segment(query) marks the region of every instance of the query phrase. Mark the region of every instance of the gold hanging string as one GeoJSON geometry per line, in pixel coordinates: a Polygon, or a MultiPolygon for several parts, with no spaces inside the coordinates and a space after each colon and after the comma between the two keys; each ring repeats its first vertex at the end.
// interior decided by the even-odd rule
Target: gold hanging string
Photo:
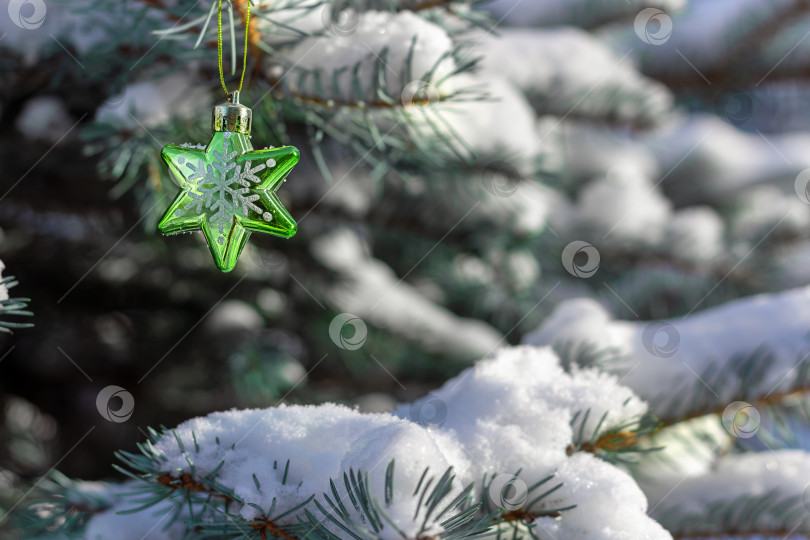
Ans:
{"type": "MultiPolygon", "coordinates": [[[[229,98],[233,95],[227,88],[224,77],[223,60],[223,55],[222,50],[223,46],[222,29],[222,0],[218,0],[219,4],[218,11],[218,39],[217,43],[218,59],[218,65],[221,84],[223,89],[229,98]]],[[[235,93],[241,93],[242,88],[246,71],[246,67],[249,39],[250,8],[251,0],[246,0],[245,35],[244,52],[242,72],[238,88],[235,93]]]]}

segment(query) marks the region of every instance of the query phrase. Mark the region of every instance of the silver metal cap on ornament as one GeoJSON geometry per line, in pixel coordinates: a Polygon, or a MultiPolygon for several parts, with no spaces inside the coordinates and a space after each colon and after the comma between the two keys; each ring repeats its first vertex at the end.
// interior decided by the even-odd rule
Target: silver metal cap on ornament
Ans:
{"type": "Polygon", "coordinates": [[[252,118],[252,109],[239,104],[239,92],[236,91],[231,94],[229,102],[215,106],[212,113],[212,130],[215,132],[235,132],[249,135],[251,130],[252,118]]]}

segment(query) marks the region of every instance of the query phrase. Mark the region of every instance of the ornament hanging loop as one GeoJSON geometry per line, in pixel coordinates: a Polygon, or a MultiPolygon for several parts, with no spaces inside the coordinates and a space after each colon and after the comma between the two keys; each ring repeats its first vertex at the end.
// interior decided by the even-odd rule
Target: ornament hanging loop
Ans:
{"type": "MultiPolygon", "coordinates": [[[[228,99],[232,99],[233,95],[228,89],[224,79],[223,56],[222,15],[222,0],[218,0],[217,37],[218,66],[221,85],[228,99]]],[[[238,94],[242,88],[246,72],[246,68],[249,39],[249,29],[251,0],[246,0],[245,23],[245,36],[242,72],[238,88],[235,92],[238,101],[238,94]]],[[[231,25],[232,39],[236,39],[233,33],[233,19],[231,19],[231,25]]],[[[228,0],[230,5],[229,11],[233,9],[233,0],[228,0]]],[[[233,50],[235,58],[235,46],[233,50]]],[[[235,64],[232,69],[235,71],[235,64]]]]}
{"type": "Polygon", "coordinates": [[[235,132],[250,135],[252,120],[252,111],[249,107],[244,106],[239,103],[239,90],[230,93],[228,102],[221,104],[215,106],[212,113],[212,132],[235,132]]]}

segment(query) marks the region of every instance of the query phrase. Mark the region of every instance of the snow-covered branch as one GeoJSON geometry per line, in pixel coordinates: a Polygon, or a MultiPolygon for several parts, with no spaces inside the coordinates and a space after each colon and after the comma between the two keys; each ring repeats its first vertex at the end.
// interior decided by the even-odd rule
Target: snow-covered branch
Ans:
{"type": "Polygon", "coordinates": [[[623,382],[651,403],[654,414],[666,420],[675,420],[723,411],[731,403],[741,400],[774,399],[778,396],[785,396],[810,388],[810,368],[808,368],[810,313],[807,309],[810,289],[802,288],[771,295],[762,295],[736,301],[682,318],[646,322],[614,321],[604,308],[592,300],[578,299],[561,304],[552,316],[536,331],[525,338],[525,342],[537,345],[552,344],[570,347],[577,344],[611,352],[601,363],[604,369],[621,377],[623,382]]]}

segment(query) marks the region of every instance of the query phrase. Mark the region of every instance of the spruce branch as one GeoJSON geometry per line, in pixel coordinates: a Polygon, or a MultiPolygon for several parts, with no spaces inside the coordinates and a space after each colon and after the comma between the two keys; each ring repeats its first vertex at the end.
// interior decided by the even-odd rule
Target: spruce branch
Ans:
{"type": "Polygon", "coordinates": [[[34,538],[45,537],[56,530],[67,538],[81,538],[82,532],[88,521],[93,516],[109,509],[113,503],[108,493],[83,489],[80,483],[64,475],[58,471],[53,471],[39,484],[36,491],[20,510],[11,514],[11,525],[24,534],[26,538],[34,538]]]}
{"type": "MultiPolygon", "coordinates": [[[[12,316],[13,317],[32,317],[33,313],[27,310],[29,298],[16,297],[18,298],[8,298],[0,300],[0,317],[12,316]]],[[[0,333],[13,333],[13,330],[34,327],[33,323],[27,323],[17,322],[0,319],[0,333]]],[[[0,291],[4,290],[7,291],[20,284],[13,275],[0,278],[0,291]]],[[[2,269],[2,263],[0,263],[0,269],[2,269]]]]}
{"type": "Polygon", "coordinates": [[[468,486],[451,500],[450,495],[456,477],[450,468],[440,477],[431,476],[426,468],[411,496],[416,507],[413,516],[413,521],[420,524],[417,534],[410,535],[403,531],[387,510],[396,502],[394,481],[395,461],[390,461],[386,469],[383,501],[371,491],[368,474],[352,470],[343,475],[343,490],[334,481],[330,481],[331,493],[322,493],[322,500],[315,499],[316,511],[306,511],[300,522],[305,537],[317,540],[333,540],[346,537],[341,532],[354,540],[378,540],[385,529],[392,529],[404,540],[452,540],[480,537],[491,528],[491,516],[477,517],[481,504],[471,504],[473,485],[468,486]]]}
{"type": "Polygon", "coordinates": [[[590,435],[583,431],[592,409],[588,409],[584,411],[579,411],[572,417],[571,424],[574,431],[574,440],[567,450],[569,456],[577,452],[588,452],[610,463],[634,463],[638,461],[638,455],[661,450],[661,447],[650,447],[641,444],[645,439],[656,432],[660,426],[659,422],[650,412],[639,418],[630,420],[622,425],[603,430],[601,429],[607,417],[608,411],[604,413],[590,435]]]}
{"type": "Polygon", "coordinates": [[[766,57],[769,47],[781,34],[810,12],[810,3],[806,0],[794,0],[790,2],[761,5],[754,5],[735,17],[731,23],[722,56],[706,66],[698,65],[699,73],[694,70],[671,72],[661,71],[654,66],[655,58],[644,59],[644,71],[675,90],[694,92],[714,92],[716,88],[750,88],[759,85],[766,78],[769,83],[806,80],[810,75],[810,67],[802,63],[788,63],[775,70],[774,59],[766,57]],[[747,58],[745,65],[738,62],[739,58],[747,58]],[[711,81],[711,85],[706,85],[706,80],[711,81]],[[646,65],[649,59],[650,63],[647,70],[646,65]]]}
{"type": "MultiPolygon", "coordinates": [[[[362,540],[378,539],[383,529],[395,529],[405,540],[455,540],[480,536],[492,526],[492,516],[479,516],[480,504],[472,504],[472,485],[451,497],[455,478],[451,468],[439,477],[429,476],[427,468],[411,497],[415,508],[413,521],[420,524],[418,534],[412,538],[408,537],[388,512],[394,503],[400,505],[404,503],[395,499],[394,460],[387,465],[383,495],[376,493],[370,486],[368,473],[351,470],[344,474],[341,490],[334,480],[330,480],[331,492],[318,498],[313,495],[284,512],[277,509],[275,496],[268,510],[243,500],[217,477],[225,461],[204,476],[196,473],[193,456],[200,451],[195,441],[195,449],[188,448],[174,431],[165,430],[160,433],[150,429],[150,440],[139,445],[141,454],[117,453],[124,466],[115,468],[132,479],[146,483],[141,496],[131,501],[138,505],[126,512],[131,513],[141,512],[163,501],[170,501],[174,509],[172,521],[184,518],[187,530],[219,538],[256,537],[260,538],[332,540],[347,537],[362,540]],[[164,458],[156,449],[153,443],[162,437],[174,437],[192,470],[180,473],[162,470],[164,458]],[[247,520],[241,517],[239,508],[246,505],[259,510],[260,518],[247,520]]],[[[287,483],[290,464],[289,459],[283,467],[282,485],[287,483]]],[[[253,477],[259,491],[264,489],[255,473],[253,477]]],[[[272,466],[281,473],[282,468],[277,461],[272,466]]]]}
{"type": "Polygon", "coordinates": [[[766,407],[777,406],[797,396],[810,393],[810,364],[806,360],[809,352],[798,354],[794,369],[795,373],[790,383],[782,390],[760,388],[759,382],[766,379],[772,360],[772,354],[766,346],[762,346],[749,353],[734,355],[727,360],[710,362],[700,374],[700,380],[693,384],[686,382],[680,391],[653,399],[653,409],[658,411],[664,427],[711,414],[721,414],[728,404],[735,401],[745,401],[755,406],[766,407]],[[666,414],[675,400],[682,400],[687,395],[691,406],[682,414],[675,417],[666,414]],[[716,395],[709,391],[708,387],[729,389],[723,392],[731,397],[719,403],[716,395]]]}
{"type": "Polygon", "coordinates": [[[728,537],[753,537],[757,535],[785,538],[794,534],[807,538],[808,533],[797,529],[808,524],[808,514],[802,502],[802,496],[783,496],[776,489],[762,495],[745,494],[731,499],[711,503],[699,513],[677,508],[670,508],[656,517],[672,533],[674,538],[693,538],[704,539],[728,537]]]}
{"type": "Polygon", "coordinates": [[[602,28],[610,25],[631,23],[638,13],[645,9],[652,8],[660,9],[662,2],[659,0],[649,0],[645,1],[637,2],[616,3],[611,5],[612,10],[606,10],[604,13],[597,10],[578,14],[585,18],[585,22],[577,26],[589,31],[597,31],[602,28]]]}
{"type": "MultiPolygon", "coordinates": [[[[486,473],[481,483],[482,487],[479,498],[482,502],[482,510],[489,515],[498,515],[510,527],[516,532],[518,526],[526,526],[530,529],[534,528],[531,522],[542,517],[560,517],[564,511],[573,509],[577,505],[552,506],[545,500],[563,487],[564,482],[554,482],[558,478],[555,472],[526,487],[526,493],[525,500],[516,508],[500,508],[495,505],[491,495],[498,473],[490,475],[488,483],[486,473]]],[[[501,488],[501,495],[507,499],[505,491],[509,490],[515,482],[522,481],[519,477],[523,470],[519,468],[501,488]]]]}

